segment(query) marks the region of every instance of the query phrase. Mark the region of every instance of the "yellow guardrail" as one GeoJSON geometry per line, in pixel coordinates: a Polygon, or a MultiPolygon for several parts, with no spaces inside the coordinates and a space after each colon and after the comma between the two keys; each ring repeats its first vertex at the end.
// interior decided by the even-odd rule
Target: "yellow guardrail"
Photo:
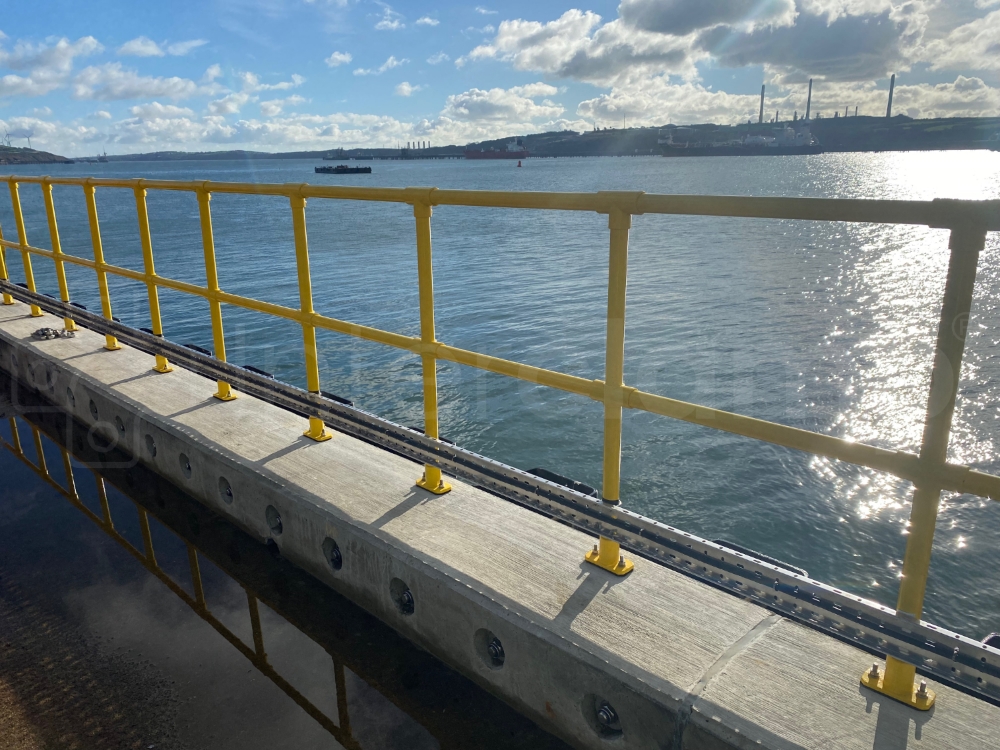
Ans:
{"type": "MultiPolygon", "coordinates": [[[[146,284],[154,335],[163,335],[157,290],[165,287],[209,301],[216,359],[226,361],[222,305],[231,305],[294,321],[302,325],[307,388],[314,393],[321,391],[315,329],[329,330],[412,352],[422,359],[425,435],[438,439],[437,360],[448,361],[589,397],[604,404],[603,502],[619,504],[622,409],[641,410],[894,474],[915,484],[910,527],[896,609],[919,618],[922,611],[940,492],[948,490],[1000,499],[1000,477],[948,462],[947,451],[979,255],[987,232],[1000,230],[1000,201],[919,201],[659,195],[640,192],[548,193],[392,188],[330,187],[302,184],[269,184],[131,179],[66,178],[3,176],[9,187],[18,241],[4,240],[0,230],[0,279],[8,279],[3,248],[20,252],[28,290],[36,291],[31,262],[33,254],[54,261],[61,300],[70,302],[64,264],[71,263],[95,270],[105,318],[113,317],[106,275],[110,274],[146,284]],[[919,455],[889,450],[673,399],[627,386],[623,377],[628,245],[632,215],[661,214],[926,225],[951,230],[949,267],[938,333],[923,441],[919,455]],[[597,212],[608,215],[610,235],[605,378],[592,380],[458,348],[439,341],[435,336],[431,225],[434,206],[489,207],[597,212]],[[313,308],[305,208],[309,198],[404,203],[414,207],[420,314],[420,336],[406,336],[321,315],[313,308]],[[291,209],[300,300],[298,309],[225,292],[219,287],[210,206],[211,195],[222,193],[287,197],[291,209]],[[147,190],[193,191],[198,201],[207,285],[201,286],[160,276],[155,270],[146,203],[147,190]],[[134,192],[144,266],[142,272],[109,264],[104,260],[95,194],[97,187],[127,189],[134,192]],[[76,185],[84,189],[94,260],[67,255],[61,249],[51,186],[76,185]],[[19,184],[39,184],[43,193],[52,247],[45,249],[28,244],[19,197],[19,184]]],[[[918,708],[930,708],[934,696],[914,685],[915,667],[890,657],[884,674],[865,672],[862,683],[918,708]]],[[[620,576],[633,569],[616,541],[602,537],[585,559],[620,576]]],[[[438,495],[450,490],[438,467],[427,465],[417,484],[438,495]]],[[[321,419],[311,416],[305,435],[317,441],[330,437],[321,419]]],[[[225,401],[236,397],[229,384],[219,380],[215,397],[225,401]]],[[[172,369],[164,356],[157,356],[154,370],[165,374],[172,369]]],[[[106,349],[120,348],[114,336],[106,336],[106,349]]],[[[71,331],[75,322],[66,318],[64,325],[71,331]]],[[[15,302],[4,294],[4,305],[15,302]]]]}

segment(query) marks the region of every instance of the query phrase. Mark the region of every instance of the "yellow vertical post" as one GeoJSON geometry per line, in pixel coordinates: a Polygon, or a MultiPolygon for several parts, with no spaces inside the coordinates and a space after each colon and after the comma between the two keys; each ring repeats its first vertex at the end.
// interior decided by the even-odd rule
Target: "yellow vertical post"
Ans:
{"type": "MultiPolygon", "coordinates": [[[[36,289],[28,243],[19,196],[19,184],[13,180],[8,182],[12,205],[21,253],[26,285],[31,292],[35,293],[36,289]]],[[[42,313],[39,307],[31,304],[30,311],[31,317],[40,317],[42,313]]]]}
{"type": "Polygon", "coordinates": [[[257,598],[247,589],[246,589],[251,625],[255,651],[256,655],[261,661],[266,662],[267,656],[265,651],[261,626],[257,598]]]}
{"type": "MultiPolygon", "coordinates": [[[[299,293],[300,297],[300,309],[304,316],[310,316],[314,314],[305,214],[306,200],[299,194],[290,198],[292,214],[299,293]]],[[[318,363],[318,353],[315,327],[312,323],[302,320],[307,388],[311,393],[318,394],[322,391],[318,363]]],[[[303,435],[317,441],[327,441],[333,434],[326,430],[322,419],[314,416],[309,416],[309,429],[303,435]]]]}
{"type": "Polygon", "coordinates": [[[151,565],[156,565],[156,563],[148,516],[147,512],[136,504],[139,520],[141,533],[143,541],[146,558],[151,565]]]}
{"type": "Polygon", "coordinates": [[[46,459],[44,453],[42,440],[40,431],[37,427],[31,426],[35,446],[38,459],[38,468],[47,478],[49,475],[46,459]]]}
{"type": "Polygon", "coordinates": [[[95,473],[95,480],[102,511],[103,519],[109,531],[114,529],[106,488],[103,478],[95,473]]]}
{"type": "Polygon", "coordinates": [[[206,609],[206,601],[204,593],[203,584],[200,572],[200,567],[196,548],[190,544],[186,544],[190,568],[197,607],[203,610],[206,609]]]}
{"type": "MultiPolygon", "coordinates": [[[[112,320],[113,316],[102,244],[96,202],[95,187],[88,182],[83,186],[94,255],[94,259],[102,307],[102,313],[106,319],[112,320]]],[[[115,351],[121,348],[115,336],[106,333],[106,340],[105,349],[115,351]]]]}
{"type": "MultiPolygon", "coordinates": [[[[9,282],[9,277],[6,262],[6,248],[0,246],[0,280],[9,282]]],[[[15,304],[15,301],[11,295],[5,292],[2,295],[2,305],[11,305],[15,304]]],[[[3,239],[2,227],[0,227],[0,240],[3,239]]]]}
{"type": "MultiPolygon", "coordinates": [[[[216,359],[225,362],[226,356],[221,307],[217,294],[220,290],[218,279],[210,206],[211,194],[207,191],[199,188],[197,195],[206,269],[206,277],[210,298],[211,321],[213,333],[214,353],[216,359]]],[[[229,401],[236,398],[229,383],[218,379],[215,398],[224,401],[229,401]]]]}
{"type": "MultiPolygon", "coordinates": [[[[52,184],[46,181],[41,184],[48,225],[50,233],[51,245],[61,301],[69,304],[70,299],[61,247],[52,192],[52,184]]],[[[76,331],[75,322],[72,318],[64,317],[64,330],[69,331],[76,331]]]]}
{"type": "MultiPolygon", "coordinates": [[[[973,227],[952,230],[949,246],[951,253],[938,331],[924,431],[919,457],[928,474],[945,465],[954,412],[979,256],[985,244],[986,231],[973,227]]],[[[897,602],[897,611],[919,620],[922,613],[941,489],[932,482],[915,487],[910,516],[909,531],[897,602]]],[[[913,664],[888,656],[884,673],[879,673],[877,665],[862,675],[862,684],[918,709],[927,711],[934,703],[936,694],[923,683],[915,683],[916,669],[913,664]]]]}
{"type": "MultiPolygon", "coordinates": [[[[151,328],[155,336],[162,337],[162,326],[155,269],[148,216],[145,188],[135,187],[134,191],[146,282],[151,321],[151,328]]],[[[169,364],[166,357],[156,353],[154,371],[161,373],[171,372],[173,368],[169,364]]]]}
{"type": "Polygon", "coordinates": [[[18,455],[23,457],[24,455],[17,426],[16,417],[9,417],[9,422],[12,438],[13,447],[18,455]]]}
{"type": "Polygon", "coordinates": [[[343,663],[331,654],[332,661],[333,660],[335,680],[336,696],[338,712],[338,722],[341,732],[347,736],[351,736],[350,719],[347,696],[346,681],[346,677],[343,663]]]}
{"type": "MultiPolygon", "coordinates": [[[[437,383],[436,372],[434,304],[431,233],[430,221],[433,210],[429,203],[414,202],[413,207],[416,226],[421,341],[423,348],[421,356],[422,364],[425,435],[436,440],[439,436],[437,383]]],[[[435,494],[444,494],[451,490],[451,485],[444,481],[440,468],[426,464],[423,476],[417,481],[417,485],[435,494]]]]}
{"type": "Polygon", "coordinates": [[[61,450],[65,475],[66,475],[66,486],[68,493],[75,498],[79,497],[75,482],[75,479],[72,467],[71,458],[69,452],[63,448],[61,450]]]}
{"type": "MultiPolygon", "coordinates": [[[[609,505],[618,505],[620,501],[620,471],[622,435],[624,348],[628,246],[631,214],[616,208],[609,212],[610,241],[607,316],[605,388],[604,397],[604,440],[602,486],[602,500],[609,505]]],[[[632,571],[635,565],[623,556],[617,541],[601,535],[598,543],[585,556],[586,561],[622,576],[632,571]]]]}

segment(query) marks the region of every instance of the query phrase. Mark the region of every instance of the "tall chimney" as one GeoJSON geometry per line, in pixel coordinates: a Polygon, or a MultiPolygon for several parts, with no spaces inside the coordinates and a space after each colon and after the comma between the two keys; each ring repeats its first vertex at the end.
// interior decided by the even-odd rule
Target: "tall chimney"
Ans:
{"type": "Polygon", "coordinates": [[[895,74],[892,74],[890,81],[890,85],[886,117],[891,119],[892,103],[893,95],[895,79],[895,74]]]}
{"type": "Polygon", "coordinates": [[[759,119],[759,124],[763,123],[764,102],[765,94],[765,85],[762,85],[760,98],[759,119]]]}
{"type": "Polygon", "coordinates": [[[808,121],[810,119],[811,97],[812,90],[813,84],[813,79],[810,78],[809,81],[807,101],[807,106],[804,119],[808,121]]]}

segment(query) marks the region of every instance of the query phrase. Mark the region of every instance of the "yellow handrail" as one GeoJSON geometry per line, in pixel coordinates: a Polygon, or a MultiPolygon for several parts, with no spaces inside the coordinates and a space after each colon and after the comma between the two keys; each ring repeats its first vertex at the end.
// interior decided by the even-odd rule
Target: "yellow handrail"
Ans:
{"type": "MultiPolygon", "coordinates": [[[[157,290],[161,287],[200,297],[209,302],[216,358],[226,360],[221,305],[230,305],[298,322],[303,331],[307,389],[316,394],[321,388],[315,329],[328,330],[405,350],[421,357],[423,372],[424,431],[428,437],[438,439],[437,361],[444,360],[589,397],[604,404],[604,452],[601,498],[609,504],[619,504],[622,410],[629,407],[893,474],[916,484],[911,522],[897,609],[917,617],[921,614],[940,491],[949,490],[1000,499],[1000,477],[945,461],[964,344],[964,328],[955,323],[968,318],[979,255],[987,232],[1000,230],[1000,201],[918,201],[670,195],[623,192],[580,193],[441,190],[434,188],[377,188],[166,180],[7,176],[18,233],[18,243],[0,238],[0,279],[8,280],[3,249],[19,251],[28,288],[35,291],[30,256],[48,257],[55,263],[61,299],[70,300],[62,264],[71,263],[96,271],[104,316],[112,317],[107,273],[146,284],[154,334],[162,335],[157,290]],[[623,383],[628,240],[633,214],[667,214],[926,225],[951,230],[951,258],[938,336],[924,439],[919,455],[880,448],[645,392],[623,383]],[[435,205],[594,212],[609,215],[609,285],[604,379],[587,379],[450,346],[435,339],[430,216],[435,205]],[[412,205],[415,221],[421,335],[408,336],[320,315],[313,308],[305,207],[309,198],[390,202],[412,205]],[[283,196],[290,200],[300,299],[297,309],[225,292],[219,286],[209,201],[213,193],[283,196]],[[188,191],[198,198],[206,276],[205,287],[156,275],[145,198],[147,190],[188,191]],[[108,264],[103,259],[95,195],[96,187],[131,189],[135,194],[144,265],[142,272],[108,264]],[[51,188],[58,184],[84,187],[95,260],[64,254],[59,246],[51,188]],[[53,243],[52,251],[27,244],[18,193],[20,183],[41,184],[53,243]]],[[[918,708],[927,708],[934,700],[913,686],[914,667],[890,658],[885,675],[865,674],[864,683],[918,708]]],[[[585,559],[616,574],[625,576],[633,567],[612,539],[601,538],[585,559]]],[[[438,467],[427,465],[417,484],[437,494],[449,491],[438,467]]],[[[318,441],[330,438],[320,419],[312,417],[305,434],[318,441]]],[[[227,382],[219,381],[216,398],[236,398],[227,382]]],[[[166,359],[157,356],[156,371],[170,372],[166,359]]],[[[107,349],[118,348],[114,336],[108,336],[107,349]]]]}

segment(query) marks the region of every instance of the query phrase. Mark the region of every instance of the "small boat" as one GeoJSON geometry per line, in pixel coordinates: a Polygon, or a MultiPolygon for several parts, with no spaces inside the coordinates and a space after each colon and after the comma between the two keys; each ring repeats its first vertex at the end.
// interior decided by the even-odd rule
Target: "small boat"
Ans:
{"type": "Polygon", "coordinates": [[[373,169],[369,166],[361,166],[355,167],[341,164],[336,166],[319,166],[314,168],[316,173],[331,174],[370,174],[373,169]]]}

